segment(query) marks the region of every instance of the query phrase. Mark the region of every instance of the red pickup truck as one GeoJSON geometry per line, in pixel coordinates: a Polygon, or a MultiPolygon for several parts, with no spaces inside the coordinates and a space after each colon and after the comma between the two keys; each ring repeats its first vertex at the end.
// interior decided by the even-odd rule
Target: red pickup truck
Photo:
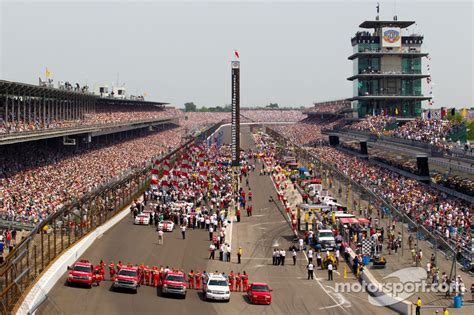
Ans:
{"type": "Polygon", "coordinates": [[[80,259],[71,266],[68,267],[68,274],[67,283],[68,285],[79,284],[84,284],[91,288],[94,282],[93,265],[89,261],[85,259],[80,259]]]}
{"type": "Polygon", "coordinates": [[[138,289],[140,285],[139,280],[139,275],[138,268],[136,267],[122,267],[115,277],[115,280],[113,285],[113,289],[115,290],[120,288],[123,289],[129,289],[137,293],[138,289]]]}
{"type": "Polygon", "coordinates": [[[185,276],[183,272],[170,271],[166,273],[161,290],[163,296],[168,294],[172,294],[181,295],[183,299],[186,297],[187,285],[185,276]]]}

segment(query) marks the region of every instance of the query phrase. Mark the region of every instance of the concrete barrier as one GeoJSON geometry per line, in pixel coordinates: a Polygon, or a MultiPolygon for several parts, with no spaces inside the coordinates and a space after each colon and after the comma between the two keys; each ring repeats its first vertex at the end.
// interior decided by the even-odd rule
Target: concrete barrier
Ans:
{"type": "MultiPolygon", "coordinates": [[[[47,294],[59,280],[67,269],[67,266],[71,265],[82,256],[85,251],[90,247],[97,238],[101,236],[130,213],[129,207],[127,207],[111,219],[87,235],[76,244],[67,250],[49,267],[46,270],[29,292],[19,307],[16,314],[21,315],[32,314],[46,298],[47,294]]],[[[140,197],[141,200],[144,197],[140,197]]]]}
{"type": "MultiPolygon", "coordinates": [[[[382,301],[393,303],[385,306],[401,314],[405,314],[409,315],[413,314],[413,305],[411,302],[389,295],[384,292],[379,290],[371,291],[371,295],[382,301]]],[[[363,271],[360,275],[360,281],[372,286],[374,288],[380,288],[380,284],[376,278],[372,274],[368,268],[368,266],[366,266],[363,271]]],[[[350,258],[347,263],[353,271],[353,266],[352,262],[356,255],[351,249],[350,253],[350,258]]]]}

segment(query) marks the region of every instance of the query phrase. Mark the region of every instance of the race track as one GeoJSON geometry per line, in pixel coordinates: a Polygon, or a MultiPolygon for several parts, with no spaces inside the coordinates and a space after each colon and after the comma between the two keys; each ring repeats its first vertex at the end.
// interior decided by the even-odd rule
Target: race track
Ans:
{"type": "MultiPolygon", "coordinates": [[[[326,281],[326,272],[315,271],[316,281],[306,281],[306,258],[299,253],[297,265],[293,266],[290,253],[288,252],[285,266],[272,266],[271,253],[275,247],[288,249],[293,236],[289,226],[273,203],[268,202],[270,194],[277,198],[275,189],[269,177],[259,176],[260,165],[257,163],[257,171],[250,174],[250,183],[253,193],[253,216],[248,218],[243,210],[241,223],[234,223],[232,229],[233,262],[208,261],[209,234],[202,230],[188,230],[186,240],[182,240],[180,232],[176,230],[172,233],[165,234],[164,245],[158,245],[156,233],[153,226],[136,226],[132,224],[132,215],[128,216],[106,233],[89,248],[83,256],[96,264],[101,258],[108,264],[109,260],[154,265],[167,265],[184,269],[187,273],[190,269],[212,271],[247,271],[251,281],[260,281],[267,282],[273,290],[273,303],[269,306],[257,306],[249,304],[243,293],[233,293],[229,303],[214,303],[205,301],[201,293],[193,290],[188,292],[186,299],[163,297],[159,294],[156,288],[143,286],[139,288],[138,294],[111,291],[111,281],[104,281],[100,286],[90,289],[65,286],[66,273],[50,292],[47,299],[38,310],[38,314],[163,314],[334,314],[394,314],[390,310],[370,305],[365,294],[349,295],[336,294],[331,290],[335,283],[326,281]],[[235,254],[237,247],[241,245],[244,251],[242,265],[237,265],[235,254]]],[[[243,149],[254,148],[248,127],[242,127],[241,145],[243,149]]],[[[224,131],[224,141],[229,141],[230,127],[224,131]]],[[[335,281],[342,281],[342,276],[335,274],[335,281]]],[[[355,281],[350,274],[346,281],[355,281]]]]}

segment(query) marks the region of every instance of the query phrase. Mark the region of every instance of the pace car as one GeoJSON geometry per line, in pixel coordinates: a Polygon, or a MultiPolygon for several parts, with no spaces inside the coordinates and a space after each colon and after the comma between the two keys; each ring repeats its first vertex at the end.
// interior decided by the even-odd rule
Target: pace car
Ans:
{"type": "Polygon", "coordinates": [[[166,220],[164,221],[159,222],[158,228],[166,232],[172,232],[174,228],[174,224],[175,225],[173,221],[166,220]]]}
{"type": "Polygon", "coordinates": [[[217,274],[209,274],[205,280],[203,287],[203,292],[206,300],[223,300],[229,303],[230,299],[230,292],[229,285],[227,279],[223,275],[217,274]]]}
{"type": "Polygon", "coordinates": [[[134,220],[134,224],[139,225],[149,225],[150,223],[150,217],[149,213],[141,213],[136,216],[134,220]]]}

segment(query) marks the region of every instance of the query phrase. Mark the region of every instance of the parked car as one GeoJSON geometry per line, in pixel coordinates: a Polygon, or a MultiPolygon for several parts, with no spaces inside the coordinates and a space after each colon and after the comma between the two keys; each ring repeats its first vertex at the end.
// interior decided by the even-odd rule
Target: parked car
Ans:
{"type": "Polygon", "coordinates": [[[166,232],[172,232],[174,228],[174,222],[169,220],[167,220],[159,222],[158,228],[161,229],[166,232]]]}
{"type": "Polygon", "coordinates": [[[115,280],[113,285],[113,289],[115,290],[120,288],[121,289],[126,289],[134,291],[134,293],[138,293],[138,288],[140,285],[138,268],[136,267],[122,267],[115,277],[115,280]]]}
{"type": "Polygon", "coordinates": [[[86,285],[90,288],[92,287],[94,282],[93,265],[86,259],[80,259],[71,266],[68,267],[69,272],[68,273],[67,284],[70,285],[79,284],[86,285]]]}
{"type": "Polygon", "coordinates": [[[250,284],[249,289],[247,293],[249,300],[252,304],[263,304],[270,305],[272,301],[272,291],[266,283],[254,283],[250,284]]]}
{"type": "Polygon", "coordinates": [[[150,223],[150,214],[148,213],[141,213],[136,216],[134,220],[134,224],[139,225],[149,225],[150,223]]]}
{"type": "Polygon", "coordinates": [[[171,271],[166,274],[166,275],[161,288],[162,295],[164,296],[168,294],[174,294],[182,296],[184,298],[186,297],[187,289],[186,279],[184,273],[182,272],[175,272],[171,271]]]}
{"type": "Polygon", "coordinates": [[[321,229],[323,230],[319,230],[316,236],[316,241],[318,245],[320,245],[321,250],[331,250],[329,251],[335,250],[336,244],[334,236],[333,231],[329,229],[321,229]]]}
{"type": "Polygon", "coordinates": [[[209,274],[203,286],[203,292],[207,300],[223,300],[229,302],[230,300],[230,291],[229,284],[227,278],[222,275],[218,274],[209,274]]]}

